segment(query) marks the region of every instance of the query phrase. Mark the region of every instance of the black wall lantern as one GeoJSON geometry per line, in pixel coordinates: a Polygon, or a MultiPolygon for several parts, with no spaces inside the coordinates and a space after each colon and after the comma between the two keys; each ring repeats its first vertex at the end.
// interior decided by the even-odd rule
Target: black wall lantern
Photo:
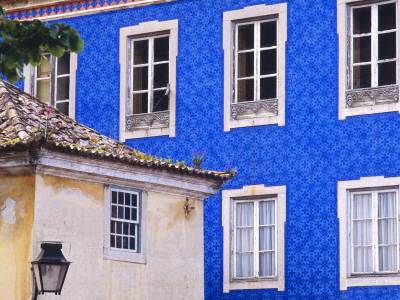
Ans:
{"type": "Polygon", "coordinates": [[[37,293],[42,294],[46,292],[51,292],[60,295],[65,279],[69,266],[71,262],[67,261],[61,251],[62,247],[61,243],[42,243],[41,246],[42,251],[36,259],[36,260],[31,262],[36,280],[37,286],[37,293]]]}

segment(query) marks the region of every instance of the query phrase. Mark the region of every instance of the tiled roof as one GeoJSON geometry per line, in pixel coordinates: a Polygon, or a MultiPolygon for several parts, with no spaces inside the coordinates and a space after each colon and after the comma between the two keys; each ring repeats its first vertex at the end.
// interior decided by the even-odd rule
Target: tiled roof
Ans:
{"type": "Polygon", "coordinates": [[[225,180],[235,176],[236,171],[222,172],[199,170],[186,166],[170,164],[164,160],[156,159],[146,155],[117,141],[100,134],[96,131],[79,123],[50,106],[41,102],[36,98],[22,91],[18,88],[0,79],[0,152],[7,152],[37,147],[42,147],[56,151],[99,158],[107,160],[115,160],[124,163],[153,168],[160,168],[172,171],[178,171],[199,176],[225,180]],[[45,130],[47,122],[47,111],[49,111],[48,128],[51,132],[46,135],[45,130]]]}

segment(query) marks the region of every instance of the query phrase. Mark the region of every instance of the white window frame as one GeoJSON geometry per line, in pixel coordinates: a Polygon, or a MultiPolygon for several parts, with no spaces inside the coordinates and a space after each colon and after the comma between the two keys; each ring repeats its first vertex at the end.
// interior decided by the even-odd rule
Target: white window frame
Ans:
{"type": "MultiPolygon", "coordinates": [[[[353,87],[352,73],[353,71],[353,66],[348,66],[348,63],[353,64],[352,52],[348,57],[348,51],[352,51],[352,47],[353,41],[348,41],[349,37],[348,35],[347,26],[352,28],[352,24],[348,24],[351,19],[352,21],[352,7],[349,7],[350,5],[360,7],[364,5],[371,5],[371,1],[367,0],[337,0],[337,31],[339,39],[339,77],[338,81],[339,115],[339,120],[343,120],[349,116],[362,115],[398,111],[400,114],[400,106],[399,102],[385,102],[373,104],[369,103],[364,104],[360,104],[360,106],[348,107],[347,103],[346,94],[348,83],[349,81],[353,87]],[[350,18],[348,15],[349,11],[351,13],[350,18]],[[348,50],[348,45],[350,45],[350,50],[348,50]]],[[[379,89],[384,87],[377,87],[377,74],[376,68],[372,65],[377,64],[377,51],[373,50],[371,54],[371,85],[372,85],[371,89],[379,89]]],[[[397,7],[397,33],[396,37],[397,49],[397,71],[397,79],[396,84],[399,85],[399,68],[400,46],[399,48],[400,28],[399,24],[400,18],[400,6],[397,0],[397,7]]],[[[377,27],[372,24],[371,35],[377,34],[377,27]]],[[[375,1],[375,3],[393,2],[391,1],[375,1]]],[[[377,43],[376,39],[372,39],[370,43],[377,43]]],[[[398,87],[396,88],[397,95],[399,95],[398,87]]],[[[371,48],[373,49],[377,49],[377,45],[371,48]]],[[[376,19],[371,21],[376,24],[376,19]]]]}
{"type": "MultiPolygon", "coordinates": [[[[69,102],[69,109],[68,116],[75,119],[75,109],[76,87],[76,72],[78,63],[77,54],[72,52],[70,54],[70,73],[67,75],[57,75],[57,58],[50,55],[51,65],[53,65],[50,70],[51,74],[50,77],[55,79],[50,81],[54,82],[54,86],[50,83],[50,90],[49,105],[56,107],[56,103],[69,102]],[[58,101],[51,99],[56,97],[57,85],[57,81],[56,79],[61,77],[69,77],[69,99],[67,100],[58,101]]],[[[24,74],[25,78],[24,85],[24,91],[36,97],[37,89],[37,68],[30,65],[24,66],[24,74]]]]}
{"type": "Polygon", "coordinates": [[[104,259],[146,264],[147,235],[147,193],[141,190],[123,187],[113,186],[106,186],[104,193],[104,224],[103,253],[104,259]],[[110,221],[115,219],[111,215],[111,195],[112,191],[118,191],[131,193],[138,195],[138,214],[139,218],[138,227],[139,228],[136,239],[136,249],[134,250],[113,248],[111,245],[110,238],[111,234],[110,221]]]}
{"type": "Polygon", "coordinates": [[[253,185],[249,186],[245,186],[241,189],[222,190],[222,211],[223,241],[223,292],[228,294],[230,290],[253,289],[278,289],[278,291],[285,291],[285,285],[284,243],[285,239],[284,235],[286,218],[286,186],[280,186],[266,187],[263,185],[253,185]],[[242,201],[246,202],[255,201],[261,201],[266,199],[275,199],[275,235],[276,241],[275,245],[276,257],[275,261],[276,265],[276,276],[264,277],[238,278],[234,277],[234,262],[235,252],[233,240],[234,240],[234,207],[236,201],[242,201]]]}
{"type": "MultiPolygon", "coordinates": [[[[338,181],[338,194],[337,202],[338,208],[339,230],[340,269],[340,290],[347,290],[348,287],[363,286],[375,286],[400,285],[400,272],[377,272],[378,269],[376,260],[377,254],[373,254],[374,260],[374,272],[370,273],[353,273],[353,255],[352,214],[352,198],[354,194],[361,193],[365,194],[366,191],[379,192],[396,191],[397,203],[397,210],[396,214],[397,220],[397,244],[399,248],[399,240],[398,236],[399,232],[399,195],[400,177],[392,177],[386,178],[382,176],[374,177],[363,177],[358,180],[338,181]]],[[[373,236],[373,251],[377,251],[377,233],[375,229],[373,236]]],[[[373,221],[376,216],[377,212],[376,206],[372,211],[373,215],[373,221]]],[[[399,269],[399,251],[397,251],[397,264],[399,269]]]]}
{"type": "MultiPolygon", "coordinates": [[[[280,126],[285,126],[285,45],[287,38],[287,3],[283,3],[272,5],[259,5],[246,7],[240,10],[223,12],[223,39],[224,61],[224,131],[229,131],[233,128],[235,128],[273,124],[277,124],[280,126]],[[277,19],[277,47],[280,51],[277,51],[277,85],[276,90],[278,102],[278,115],[258,115],[245,116],[239,119],[233,119],[231,116],[231,108],[232,104],[237,104],[233,89],[237,90],[236,86],[237,68],[234,68],[234,64],[236,53],[235,47],[236,43],[235,29],[237,25],[248,19],[260,19],[262,21],[267,21],[271,19],[277,19]]],[[[260,89],[255,87],[255,96],[258,100],[260,89]]],[[[252,101],[247,105],[259,106],[257,101],[252,101]]],[[[259,63],[255,68],[259,70],[259,63]]],[[[240,102],[245,104],[247,102],[240,102]]]]}
{"type": "MultiPolygon", "coordinates": [[[[135,26],[120,28],[120,67],[121,71],[120,90],[120,141],[123,142],[128,139],[167,135],[170,137],[175,137],[176,125],[176,59],[178,52],[178,20],[172,20],[161,22],[157,21],[145,22],[135,26]],[[131,40],[137,37],[154,36],[158,33],[165,36],[165,32],[168,32],[169,38],[169,119],[168,126],[161,128],[151,125],[152,123],[144,128],[139,128],[132,131],[127,130],[127,125],[126,121],[128,113],[128,102],[131,98],[129,89],[130,85],[129,82],[130,78],[129,51],[131,40]]],[[[157,112],[151,113],[143,114],[143,120],[151,118],[157,115],[157,112]]]]}

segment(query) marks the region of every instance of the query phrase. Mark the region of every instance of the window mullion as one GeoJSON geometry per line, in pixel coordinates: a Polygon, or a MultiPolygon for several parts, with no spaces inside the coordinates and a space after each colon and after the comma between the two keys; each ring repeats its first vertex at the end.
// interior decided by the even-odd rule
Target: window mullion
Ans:
{"type": "Polygon", "coordinates": [[[150,38],[149,39],[149,64],[148,69],[149,67],[148,78],[148,105],[148,113],[151,113],[153,110],[153,92],[154,82],[153,84],[154,76],[154,38],[152,37],[150,38]]]}
{"type": "Polygon", "coordinates": [[[377,63],[378,59],[378,6],[375,4],[371,6],[371,87],[375,87],[378,86],[378,67],[377,63]]]}

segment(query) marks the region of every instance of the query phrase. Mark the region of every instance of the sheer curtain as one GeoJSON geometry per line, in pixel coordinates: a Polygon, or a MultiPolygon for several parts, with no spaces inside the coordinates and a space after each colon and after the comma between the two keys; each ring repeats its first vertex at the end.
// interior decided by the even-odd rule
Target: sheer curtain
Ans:
{"type": "Polygon", "coordinates": [[[396,271],[397,269],[396,248],[397,250],[396,217],[396,192],[387,192],[385,193],[378,193],[378,239],[379,271],[396,271]]]}
{"type": "Polygon", "coordinates": [[[274,276],[275,274],[275,221],[275,201],[263,201],[259,203],[259,267],[259,276],[274,276]],[[262,251],[269,250],[266,252],[262,251]]]}
{"type": "Polygon", "coordinates": [[[254,203],[250,202],[251,203],[237,203],[236,206],[236,277],[254,277],[253,262],[253,256],[254,220],[254,203]]]}
{"type": "Polygon", "coordinates": [[[354,272],[373,272],[372,247],[372,194],[355,194],[353,200],[353,230],[354,272]]]}

